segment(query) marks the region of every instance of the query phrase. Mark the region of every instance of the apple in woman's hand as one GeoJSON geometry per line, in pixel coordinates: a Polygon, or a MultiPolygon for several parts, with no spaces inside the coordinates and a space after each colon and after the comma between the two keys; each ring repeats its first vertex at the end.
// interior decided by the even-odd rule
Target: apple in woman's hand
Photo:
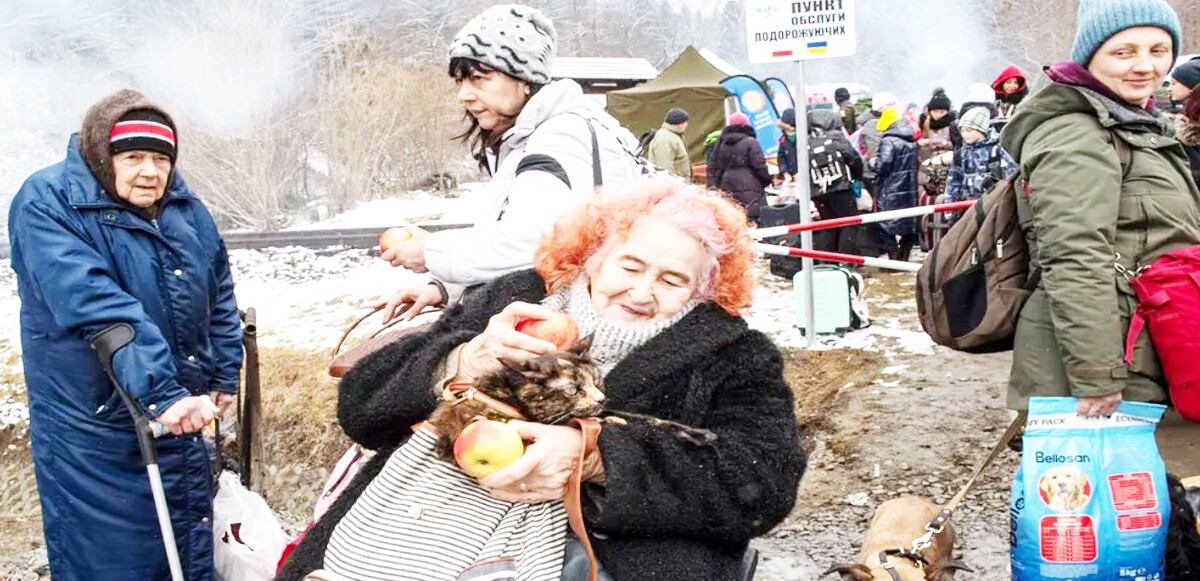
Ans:
{"type": "Polygon", "coordinates": [[[574,345],[579,340],[579,332],[576,323],[565,313],[558,312],[546,319],[524,319],[517,322],[514,330],[554,343],[561,350],[566,349],[574,345]]]}
{"type": "Polygon", "coordinates": [[[478,478],[486,476],[506,466],[524,454],[524,444],[517,429],[503,422],[491,420],[479,420],[473,422],[463,429],[453,443],[453,454],[456,462],[468,475],[478,478]]]}
{"type": "Polygon", "coordinates": [[[397,244],[412,238],[412,232],[406,227],[393,227],[385,230],[378,238],[378,244],[382,252],[386,252],[392,247],[397,244]]]}

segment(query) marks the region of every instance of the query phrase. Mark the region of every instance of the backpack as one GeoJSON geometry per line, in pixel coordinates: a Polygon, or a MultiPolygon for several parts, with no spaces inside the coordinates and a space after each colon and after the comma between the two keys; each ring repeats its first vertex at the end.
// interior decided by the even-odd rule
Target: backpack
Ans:
{"type": "Polygon", "coordinates": [[[820,197],[832,191],[847,190],[851,188],[850,168],[844,159],[842,152],[835,146],[835,140],[822,134],[816,134],[808,140],[809,173],[812,186],[812,198],[820,197]]]}
{"type": "Polygon", "coordinates": [[[1132,364],[1135,342],[1148,323],[1151,340],[1157,352],[1167,380],[1171,400],[1180,415],[1189,421],[1200,422],[1200,366],[1195,364],[1196,353],[1200,353],[1200,336],[1195,333],[1194,324],[1200,317],[1200,245],[1179,249],[1165,254],[1140,274],[1128,280],[1139,298],[1139,304],[1131,322],[1126,340],[1125,363],[1132,364]]]}
{"type": "MultiPolygon", "coordinates": [[[[969,353],[990,353],[1012,349],[1016,324],[1021,308],[1040,282],[1041,272],[1035,268],[1031,273],[1027,242],[1018,221],[1017,195],[1029,193],[1029,188],[1019,171],[1000,180],[948,230],[925,258],[917,276],[917,305],[922,328],[938,344],[969,353]]],[[[1128,170],[1132,153],[1128,145],[1114,134],[1112,138],[1124,175],[1128,170]]]]}
{"type": "Polygon", "coordinates": [[[650,128],[640,136],[636,155],[642,158],[646,158],[647,152],[651,142],[652,142],[657,132],[657,128],[650,128]]]}
{"type": "Polygon", "coordinates": [[[917,305],[922,328],[936,343],[973,354],[1011,350],[1017,317],[1025,301],[1032,293],[1040,279],[1040,272],[1030,273],[1027,243],[1017,221],[1016,184],[1021,183],[1019,173],[999,181],[947,231],[926,257],[917,275],[917,305]]]}

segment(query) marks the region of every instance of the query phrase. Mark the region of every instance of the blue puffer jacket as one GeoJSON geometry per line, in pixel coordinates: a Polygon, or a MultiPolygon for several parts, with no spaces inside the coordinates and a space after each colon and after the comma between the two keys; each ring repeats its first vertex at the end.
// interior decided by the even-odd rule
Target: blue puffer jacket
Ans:
{"type": "MultiPolygon", "coordinates": [[[[29,402],[32,446],[52,576],[57,581],[140,581],[170,578],[146,473],[141,463],[132,422],[87,342],[94,333],[116,322],[130,323],[136,330],[136,341],[118,351],[113,361],[120,381],[148,414],[156,416],[182,397],[212,391],[236,392],[242,358],[241,333],[226,250],[207,209],[176,173],[153,222],[109,197],[85,164],[77,135],[69,143],[66,160],[32,175],[13,200],[9,216],[12,265],[18,280],[22,349],[29,402]]],[[[212,579],[212,465],[200,436],[162,437],[156,442],[170,512],[187,580],[206,581],[212,579]]]]}
{"type": "Polygon", "coordinates": [[[957,154],[954,163],[949,167],[946,193],[949,201],[961,201],[979,198],[995,184],[1017,170],[1017,165],[1010,155],[1001,148],[999,141],[999,133],[990,130],[988,137],[982,141],[974,144],[964,144],[957,154]]]}
{"type": "MultiPolygon", "coordinates": [[[[878,211],[886,211],[910,208],[916,204],[918,184],[918,169],[919,149],[915,141],[914,132],[902,118],[885,131],[880,142],[876,166],[876,198],[878,211]]],[[[883,230],[890,235],[900,235],[916,233],[916,218],[904,218],[880,223],[883,230]]]]}

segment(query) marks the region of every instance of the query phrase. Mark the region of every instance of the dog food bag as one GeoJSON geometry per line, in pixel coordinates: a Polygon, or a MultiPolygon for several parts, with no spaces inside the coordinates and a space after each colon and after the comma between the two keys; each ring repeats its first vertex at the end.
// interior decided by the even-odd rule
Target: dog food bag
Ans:
{"type": "Polygon", "coordinates": [[[1021,463],[1013,482],[1010,510],[1011,569],[1013,581],[1055,580],[1088,581],[1161,581],[1170,507],[1164,462],[1159,453],[1153,432],[1166,407],[1138,402],[1122,402],[1112,417],[1086,417],[1076,414],[1077,398],[1030,398],[1021,463]]]}

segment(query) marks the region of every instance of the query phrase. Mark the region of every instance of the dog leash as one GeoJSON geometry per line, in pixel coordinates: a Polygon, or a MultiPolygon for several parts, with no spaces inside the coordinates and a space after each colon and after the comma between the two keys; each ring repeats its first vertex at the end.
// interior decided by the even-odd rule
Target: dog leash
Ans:
{"type": "Polygon", "coordinates": [[[598,581],[599,575],[598,561],[590,542],[583,516],[582,503],[582,475],[585,458],[589,450],[596,449],[601,428],[600,419],[593,418],[575,418],[570,423],[579,428],[582,434],[582,443],[577,461],[569,480],[564,498],[564,502],[568,517],[568,523],[582,546],[589,563],[589,572],[588,581],[598,581]]]}
{"type": "Polygon", "coordinates": [[[931,521],[925,525],[925,533],[914,541],[909,552],[919,554],[925,549],[932,545],[933,536],[942,532],[945,526],[951,519],[958,506],[983,472],[998,456],[1001,450],[1019,433],[1026,422],[1028,411],[1022,410],[1017,415],[986,458],[976,469],[970,478],[931,521]]]}

